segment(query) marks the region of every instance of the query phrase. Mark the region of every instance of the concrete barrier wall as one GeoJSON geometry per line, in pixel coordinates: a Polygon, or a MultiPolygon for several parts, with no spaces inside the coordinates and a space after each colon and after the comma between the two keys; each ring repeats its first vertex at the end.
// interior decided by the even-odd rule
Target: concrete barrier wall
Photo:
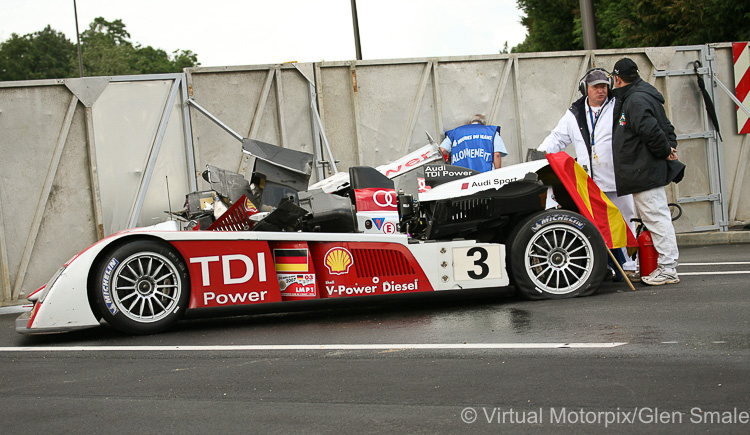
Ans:
{"type": "Polygon", "coordinates": [[[185,192],[196,188],[189,127],[183,102],[186,93],[183,74],[150,76],[93,78],[0,83],[0,203],[0,302],[17,300],[43,285],[67,259],[104,236],[129,227],[149,225],[166,220],[165,209],[182,209],[185,192]],[[172,191],[167,202],[167,180],[172,191]]]}
{"type": "Polygon", "coordinates": [[[730,43],[705,46],[501,55],[188,69],[184,74],[0,83],[0,255],[0,302],[18,299],[42,285],[66,259],[101,237],[124,228],[166,220],[165,209],[181,210],[186,192],[209,187],[195,175],[209,164],[236,171],[244,164],[240,143],[234,136],[248,137],[315,154],[314,181],[331,173],[325,146],[328,142],[341,172],[354,165],[381,165],[426,143],[425,131],[440,142],[444,131],[465,123],[473,113],[482,113],[500,127],[509,153],[503,165],[522,162],[528,149],[537,147],[577,96],[577,82],[592,65],[609,69],[620,57],[629,56],[638,63],[642,77],[655,85],[667,99],[666,109],[680,136],[680,157],[689,166],[684,182],[668,187],[670,198],[683,204],[686,216],[677,223],[678,231],[706,231],[750,220],[750,201],[742,196],[750,182],[747,167],[749,140],[737,133],[735,103],[704,75],[717,107],[723,140],[720,145],[706,116],[692,67],[698,59],[733,91],[732,51],[730,43]],[[186,103],[191,98],[227,128],[186,103]],[[168,179],[170,202],[165,200],[168,179]]]}

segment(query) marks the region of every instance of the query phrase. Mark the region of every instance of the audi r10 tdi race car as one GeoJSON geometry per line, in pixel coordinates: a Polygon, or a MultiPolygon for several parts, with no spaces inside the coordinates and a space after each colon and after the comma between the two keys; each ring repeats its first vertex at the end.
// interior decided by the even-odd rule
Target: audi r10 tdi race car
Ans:
{"type": "Polygon", "coordinates": [[[599,228],[581,214],[573,199],[576,195],[547,160],[529,161],[482,174],[444,164],[435,144],[428,145],[392,163],[375,168],[357,166],[307,187],[313,156],[245,138],[242,150],[256,158],[250,178],[211,167],[203,175],[213,190],[188,194],[181,222],[175,219],[150,227],[124,230],[98,241],[66,262],[45,285],[28,297],[34,306],[17,319],[16,330],[25,334],[59,332],[99,326],[103,321],[126,334],[148,334],[163,331],[188,314],[223,314],[223,309],[268,304],[287,306],[295,301],[513,286],[529,299],[564,298],[593,294],[606,273],[607,248],[599,228]]]}

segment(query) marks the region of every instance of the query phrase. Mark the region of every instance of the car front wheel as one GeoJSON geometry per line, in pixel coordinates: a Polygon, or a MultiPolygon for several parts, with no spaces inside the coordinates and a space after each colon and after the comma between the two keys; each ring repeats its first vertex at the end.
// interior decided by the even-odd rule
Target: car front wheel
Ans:
{"type": "Polygon", "coordinates": [[[104,257],[99,263],[93,294],[98,310],[106,321],[115,328],[123,332],[133,334],[150,334],[165,330],[181,318],[187,307],[189,296],[189,279],[186,265],[179,254],[170,246],[163,242],[148,240],[138,240],[122,245],[104,257]]]}
{"type": "Polygon", "coordinates": [[[606,246],[597,228],[580,214],[564,210],[551,210],[535,214],[520,223],[510,239],[511,250],[510,265],[517,290],[530,299],[544,299],[565,298],[589,295],[595,292],[605,277],[607,260],[606,246]]]}

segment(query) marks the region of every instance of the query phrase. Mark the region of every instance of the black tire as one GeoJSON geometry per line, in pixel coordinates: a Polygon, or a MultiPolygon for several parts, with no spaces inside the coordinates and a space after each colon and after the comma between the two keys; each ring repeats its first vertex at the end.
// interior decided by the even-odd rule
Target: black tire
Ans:
{"type": "Polygon", "coordinates": [[[182,317],[188,305],[190,284],[187,267],[180,255],[172,247],[165,243],[151,240],[140,240],[127,243],[104,256],[98,264],[93,285],[93,294],[94,302],[103,318],[116,329],[129,334],[150,334],[162,331],[170,327],[182,317]]]}
{"type": "Polygon", "coordinates": [[[607,249],[601,235],[595,225],[579,214],[565,210],[549,210],[532,215],[520,222],[509,238],[509,253],[510,271],[516,288],[521,294],[530,299],[556,299],[590,295],[596,291],[606,275],[607,249]]]}

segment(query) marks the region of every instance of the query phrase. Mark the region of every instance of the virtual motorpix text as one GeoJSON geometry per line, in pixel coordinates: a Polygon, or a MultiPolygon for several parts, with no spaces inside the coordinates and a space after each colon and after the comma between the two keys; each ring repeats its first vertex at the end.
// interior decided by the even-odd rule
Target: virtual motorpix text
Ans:
{"type": "Polygon", "coordinates": [[[576,409],[562,408],[540,408],[532,410],[521,410],[510,408],[494,408],[486,407],[476,408],[468,407],[463,409],[460,416],[464,423],[513,424],[577,424],[600,425],[607,427],[613,425],[636,424],[720,424],[743,425],[750,423],[750,411],[734,408],[727,410],[706,410],[699,407],[693,407],[686,411],[663,410],[657,407],[640,407],[601,411],[586,410],[582,408],[576,409]]]}

